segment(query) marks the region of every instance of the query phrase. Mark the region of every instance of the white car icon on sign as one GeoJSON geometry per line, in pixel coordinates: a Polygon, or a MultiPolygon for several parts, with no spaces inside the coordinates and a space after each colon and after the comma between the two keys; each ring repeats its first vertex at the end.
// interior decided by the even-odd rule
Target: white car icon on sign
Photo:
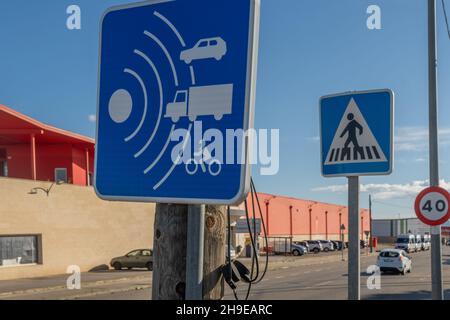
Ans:
{"type": "Polygon", "coordinates": [[[213,58],[219,61],[226,55],[227,51],[227,44],[223,39],[219,37],[214,38],[202,39],[192,48],[181,52],[180,59],[186,63],[186,64],[190,64],[192,61],[197,60],[213,58]]]}

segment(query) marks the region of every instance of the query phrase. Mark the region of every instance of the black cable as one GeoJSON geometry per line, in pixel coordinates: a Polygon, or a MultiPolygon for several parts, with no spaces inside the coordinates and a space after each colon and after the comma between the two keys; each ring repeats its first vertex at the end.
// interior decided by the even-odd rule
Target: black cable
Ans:
{"type": "Polygon", "coordinates": [[[256,282],[254,283],[256,284],[262,281],[267,273],[269,260],[268,243],[268,236],[266,230],[265,222],[263,216],[261,207],[257,191],[256,190],[253,179],[251,179],[251,188],[256,196],[257,204],[261,219],[261,223],[263,228],[265,242],[266,252],[266,258],[264,270],[262,274],[260,279],[256,282]]]}
{"type": "MultiPolygon", "coordinates": [[[[249,296],[251,290],[251,286],[253,281],[253,276],[255,265],[254,267],[256,254],[255,244],[250,224],[249,212],[248,208],[248,204],[247,200],[245,200],[245,204],[246,218],[248,230],[250,237],[251,244],[253,252],[252,262],[251,269],[250,280],[251,280],[249,284],[245,300],[247,300],[249,296]]],[[[257,262],[257,276],[259,276],[259,267],[257,262]]]]}
{"type": "MultiPolygon", "coordinates": [[[[259,199],[254,183],[253,179],[251,179],[251,198],[253,213],[253,231],[250,222],[250,218],[247,198],[244,202],[246,217],[247,226],[250,237],[251,245],[253,253],[252,262],[249,281],[246,295],[244,300],[248,300],[251,290],[253,284],[260,283],[264,278],[267,272],[268,268],[269,253],[267,249],[268,247],[268,239],[265,222],[263,216],[261,207],[259,199]],[[255,203],[257,204],[263,230],[264,234],[264,240],[266,247],[266,258],[264,270],[261,276],[260,276],[258,253],[257,248],[255,244],[255,237],[257,236],[256,223],[256,208],[255,203]],[[256,265],[256,274],[254,277],[255,269],[255,263],[256,265]]],[[[230,207],[228,207],[228,262],[230,270],[231,268],[231,233],[230,229],[231,225],[230,212],[230,207]]],[[[239,300],[237,293],[235,289],[233,289],[233,293],[236,300],[239,300]]]]}
{"type": "Polygon", "coordinates": [[[450,27],[448,19],[446,7],[445,2],[444,0],[441,0],[444,13],[445,20],[447,28],[447,30],[449,38],[450,40],[450,27]]]}
{"type": "MultiPolygon", "coordinates": [[[[228,243],[228,247],[227,252],[228,250],[228,255],[227,259],[229,271],[229,275],[232,275],[231,255],[231,213],[230,206],[228,206],[227,209],[228,231],[227,229],[228,243]]],[[[236,300],[239,300],[235,289],[233,288],[232,290],[236,300]]]]}

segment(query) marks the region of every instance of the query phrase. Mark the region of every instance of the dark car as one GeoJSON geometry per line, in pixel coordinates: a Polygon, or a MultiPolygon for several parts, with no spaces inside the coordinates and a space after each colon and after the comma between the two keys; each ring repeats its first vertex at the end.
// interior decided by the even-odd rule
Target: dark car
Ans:
{"type": "Polygon", "coordinates": [[[368,247],[368,245],[367,241],[363,240],[360,240],[360,245],[361,249],[363,249],[367,247],[368,247]]]}
{"type": "Polygon", "coordinates": [[[149,249],[139,249],[130,252],[124,256],[113,258],[109,264],[116,270],[121,270],[124,268],[130,269],[135,268],[146,268],[151,271],[153,270],[153,251],[149,249]]]}
{"type": "Polygon", "coordinates": [[[339,251],[345,249],[345,245],[342,241],[334,240],[332,241],[337,251],[338,249],[339,251]]]}

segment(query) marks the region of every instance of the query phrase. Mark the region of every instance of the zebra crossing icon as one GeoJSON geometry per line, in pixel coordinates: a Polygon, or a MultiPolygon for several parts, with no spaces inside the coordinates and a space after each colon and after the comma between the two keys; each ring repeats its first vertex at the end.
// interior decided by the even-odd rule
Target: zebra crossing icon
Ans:
{"type": "Polygon", "coordinates": [[[382,149],[377,141],[354,99],[351,98],[338,127],[326,159],[325,165],[353,163],[387,162],[387,159],[382,149]]]}
{"type": "Polygon", "coordinates": [[[354,176],[387,175],[392,174],[394,157],[394,137],[393,133],[395,96],[393,91],[389,89],[381,89],[365,91],[355,91],[329,95],[322,97],[319,104],[320,126],[321,173],[325,177],[347,177],[354,176]]]}

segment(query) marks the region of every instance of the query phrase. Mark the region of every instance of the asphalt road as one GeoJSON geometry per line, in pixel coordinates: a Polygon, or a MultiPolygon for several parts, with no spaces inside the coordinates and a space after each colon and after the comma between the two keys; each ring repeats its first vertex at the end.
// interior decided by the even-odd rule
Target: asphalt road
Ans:
{"type": "MultiPolygon", "coordinates": [[[[250,300],[263,300],[267,299],[282,300],[338,300],[347,299],[347,262],[337,261],[333,262],[322,262],[316,265],[295,267],[285,267],[281,269],[269,272],[264,280],[259,284],[253,286],[250,296],[250,300]]],[[[412,253],[413,261],[413,268],[412,273],[405,275],[385,274],[381,275],[381,290],[369,290],[367,286],[368,274],[366,274],[367,267],[376,263],[376,256],[361,256],[361,299],[383,300],[408,299],[431,299],[430,251],[425,252],[412,253]]],[[[136,299],[143,300],[150,298],[151,293],[149,289],[138,291],[96,296],[91,299],[119,299],[132,300],[136,299]]],[[[443,273],[445,298],[450,300],[450,247],[443,247],[443,273]]],[[[245,296],[247,287],[241,283],[237,293],[241,299],[245,296]]],[[[230,300],[234,299],[232,292],[228,289],[224,300],[230,300]]]]}
{"type": "MultiPolygon", "coordinates": [[[[289,264],[279,269],[269,271],[265,279],[260,283],[252,287],[250,299],[255,300],[275,299],[282,300],[338,300],[347,298],[347,262],[337,261],[319,261],[312,265],[293,266],[289,264]]],[[[124,272],[120,273],[100,274],[100,279],[97,283],[83,287],[82,291],[71,291],[64,289],[10,296],[2,298],[0,293],[0,299],[72,299],[95,300],[147,300],[151,298],[151,273],[143,271],[131,272],[124,272]]],[[[361,256],[361,298],[386,300],[401,299],[430,299],[431,292],[430,259],[430,251],[411,254],[413,258],[413,272],[404,276],[400,275],[387,274],[381,276],[381,290],[368,290],[367,285],[368,276],[365,272],[367,267],[376,263],[376,256],[361,256]]],[[[443,247],[443,270],[445,297],[450,300],[450,247],[443,247]]],[[[239,286],[238,294],[241,299],[246,295],[246,285],[242,283],[239,286]]],[[[230,290],[226,290],[225,300],[233,300],[234,296],[230,290]]],[[[93,275],[91,280],[97,279],[93,275]]]]}

